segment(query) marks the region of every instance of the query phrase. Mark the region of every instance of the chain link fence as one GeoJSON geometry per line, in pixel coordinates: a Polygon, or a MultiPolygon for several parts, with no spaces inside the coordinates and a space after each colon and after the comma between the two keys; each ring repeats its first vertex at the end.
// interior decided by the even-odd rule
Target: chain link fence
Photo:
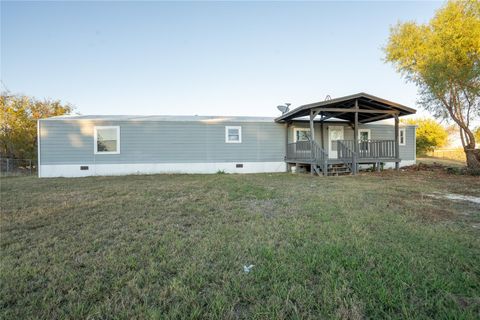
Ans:
{"type": "Polygon", "coordinates": [[[4,158],[0,158],[0,176],[28,176],[37,174],[37,164],[36,160],[28,159],[20,159],[4,158]]]}

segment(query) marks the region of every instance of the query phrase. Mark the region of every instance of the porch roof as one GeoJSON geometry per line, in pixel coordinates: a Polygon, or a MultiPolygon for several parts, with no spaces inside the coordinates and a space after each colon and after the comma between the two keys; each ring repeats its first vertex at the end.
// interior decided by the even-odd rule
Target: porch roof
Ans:
{"type": "Polygon", "coordinates": [[[324,120],[334,118],[345,120],[350,122],[354,122],[355,116],[355,112],[358,112],[358,120],[361,124],[395,117],[395,115],[400,116],[415,114],[416,110],[397,103],[393,102],[365,93],[356,94],[309,104],[303,105],[288,112],[275,119],[276,122],[287,122],[296,118],[308,116],[312,113],[321,116],[320,120],[324,120]],[[355,109],[356,100],[358,103],[358,109],[355,109]]]}

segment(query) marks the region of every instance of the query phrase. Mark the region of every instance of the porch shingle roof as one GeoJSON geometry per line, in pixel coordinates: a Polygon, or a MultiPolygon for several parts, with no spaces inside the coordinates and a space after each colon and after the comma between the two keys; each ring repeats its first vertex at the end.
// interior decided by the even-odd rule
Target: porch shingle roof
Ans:
{"type": "Polygon", "coordinates": [[[311,111],[321,109],[323,114],[335,118],[354,122],[355,113],[351,111],[355,106],[355,101],[358,101],[358,119],[360,123],[366,123],[390,118],[394,117],[394,113],[400,116],[415,114],[416,110],[397,103],[393,102],[365,93],[356,94],[309,104],[303,105],[292,110],[275,119],[276,122],[286,122],[301,117],[309,116],[311,111]]]}

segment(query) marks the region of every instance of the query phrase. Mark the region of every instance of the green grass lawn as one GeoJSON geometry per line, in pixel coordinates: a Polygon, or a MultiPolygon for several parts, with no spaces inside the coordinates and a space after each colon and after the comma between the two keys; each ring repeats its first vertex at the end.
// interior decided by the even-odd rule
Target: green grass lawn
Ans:
{"type": "Polygon", "coordinates": [[[480,197],[480,178],[430,172],[387,172],[344,177],[314,177],[305,174],[215,175],[165,175],[63,179],[2,178],[1,185],[0,319],[44,318],[97,319],[168,318],[211,319],[426,318],[445,319],[449,318],[478,319],[480,312],[480,208],[478,204],[432,198],[427,194],[448,192],[480,197]],[[255,264],[250,273],[243,273],[244,264],[255,264]]]}

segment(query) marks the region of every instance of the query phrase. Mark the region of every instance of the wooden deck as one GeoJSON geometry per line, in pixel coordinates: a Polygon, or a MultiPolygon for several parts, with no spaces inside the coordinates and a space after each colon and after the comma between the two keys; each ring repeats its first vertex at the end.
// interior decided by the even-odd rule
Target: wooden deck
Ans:
{"type": "Polygon", "coordinates": [[[314,141],[299,141],[287,144],[287,154],[284,161],[288,164],[303,165],[311,165],[311,173],[316,173],[320,175],[329,175],[335,167],[342,166],[345,168],[344,172],[355,174],[358,172],[358,165],[363,164],[374,164],[378,170],[380,163],[393,162],[397,163],[401,161],[396,155],[395,144],[395,140],[370,140],[358,141],[356,146],[353,140],[336,140],[338,157],[336,158],[329,158],[327,152],[314,141]]]}

